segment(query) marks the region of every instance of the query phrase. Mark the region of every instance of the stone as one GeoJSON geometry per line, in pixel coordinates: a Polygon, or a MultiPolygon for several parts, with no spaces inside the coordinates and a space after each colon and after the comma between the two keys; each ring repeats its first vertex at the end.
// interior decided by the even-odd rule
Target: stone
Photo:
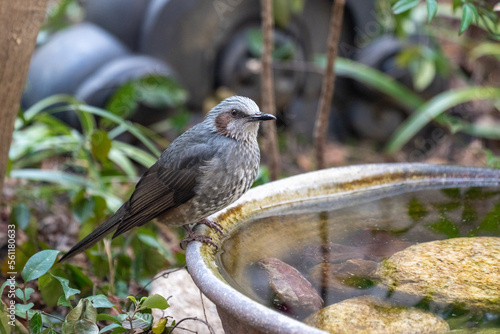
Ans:
{"type": "Polygon", "coordinates": [[[363,289],[362,288],[373,285],[371,281],[377,268],[378,263],[372,261],[360,259],[352,259],[339,264],[323,263],[317,265],[311,269],[308,276],[310,280],[314,285],[323,289],[336,290],[343,290],[347,287],[363,289]]]}
{"type": "Polygon", "coordinates": [[[428,242],[415,245],[395,254],[380,264],[375,274],[381,280],[381,284],[393,293],[394,298],[417,302],[424,299],[430,302],[445,306],[451,305],[472,310],[482,310],[494,312],[500,312],[500,237],[472,237],[470,238],[458,238],[428,242]]]}
{"type": "MultiPolygon", "coordinates": [[[[193,281],[186,269],[182,269],[171,273],[164,273],[157,276],[164,276],[155,280],[151,283],[150,295],[159,294],[168,299],[170,307],[165,310],[152,309],[155,323],[162,317],[170,316],[178,322],[184,318],[190,318],[195,317],[205,320],[205,313],[207,322],[211,325],[215,333],[224,333],[223,328],[214,303],[202,294],[193,281]]],[[[189,330],[194,333],[205,334],[209,334],[210,332],[206,325],[200,321],[186,320],[180,326],[189,330]]],[[[186,333],[187,331],[176,328],[172,333],[186,333]]]]}
{"type": "Polygon", "coordinates": [[[337,263],[352,259],[363,258],[364,256],[359,248],[335,243],[327,243],[329,244],[315,245],[311,245],[305,246],[303,250],[300,254],[301,262],[299,265],[302,270],[306,271],[310,268],[321,263],[337,263]]]}
{"type": "Polygon", "coordinates": [[[349,334],[353,333],[362,334],[398,334],[417,333],[421,334],[430,333],[445,333],[450,330],[449,325],[441,318],[429,312],[413,308],[407,307],[393,306],[374,297],[370,296],[365,296],[348,299],[324,308],[305,319],[305,323],[330,333],[341,334],[349,334]]]}
{"type": "Polygon", "coordinates": [[[323,305],[323,300],[308,280],[307,281],[298,270],[291,266],[276,258],[265,258],[260,260],[254,265],[257,270],[254,270],[253,279],[259,281],[260,288],[254,288],[257,294],[269,301],[270,300],[277,309],[296,318],[303,318],[319,310],[323,305]]]}

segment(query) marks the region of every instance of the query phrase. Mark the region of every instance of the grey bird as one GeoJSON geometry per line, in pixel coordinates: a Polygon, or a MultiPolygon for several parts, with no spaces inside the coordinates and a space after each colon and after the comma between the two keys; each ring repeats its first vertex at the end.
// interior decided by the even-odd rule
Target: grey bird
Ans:
{"type": "Polygon", "coordinates": [[[190,235],[184,241],[197,240],[211,244],[211,238],[195,234],[188,224],[205,224],[222,233],[221,225],[205,218],[235,201],[250,188],[257,176],[260,159],[260,153],[257,141],[257,137],[260,121],[273,120],[277,118],[269,114],[262,113],[254,101],[246,97],[234,96],[226,99],[212,109],[203,121],[188,130],[171,143],[161,155],[157,162],[148,169],[139,180],[130,198],[111,217],[82,240],[63,256],[60,261],[66,260],[89,248],[114,230],[113,238],[135,227],[140,226],[156,218],[161,222],[169,226],[184,226],[190,235]]]}

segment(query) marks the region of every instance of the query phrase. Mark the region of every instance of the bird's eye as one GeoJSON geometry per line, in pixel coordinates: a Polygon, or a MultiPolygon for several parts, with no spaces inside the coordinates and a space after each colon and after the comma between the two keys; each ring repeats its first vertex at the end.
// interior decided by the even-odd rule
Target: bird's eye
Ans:
{"type": "Polygon", "coordinates": [[[237,116],[238,112],[238,110],[234,109],[231,110],[231,114],[234,118],[234,116],[237,116]]]}

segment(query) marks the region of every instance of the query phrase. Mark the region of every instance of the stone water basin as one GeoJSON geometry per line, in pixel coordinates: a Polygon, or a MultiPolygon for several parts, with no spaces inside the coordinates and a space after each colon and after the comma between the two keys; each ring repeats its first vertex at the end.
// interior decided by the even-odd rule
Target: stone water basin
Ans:
{"type": "Polygon", "coordinates": [[[479,328],[500,328],[500,171],[496,170],[422,164],[376,164],[322,170],[285,179],[252,189],[237,202],[211,217],[225,227],[226,235],[222,237],[205,230],[219,246],[218,250],[198,243],[190,243],[187,250],[188,268],[195,282],[204,294],[216,304],[226,333],[406,333],[410,332],[441,333],[456,329],[479,328]]]}

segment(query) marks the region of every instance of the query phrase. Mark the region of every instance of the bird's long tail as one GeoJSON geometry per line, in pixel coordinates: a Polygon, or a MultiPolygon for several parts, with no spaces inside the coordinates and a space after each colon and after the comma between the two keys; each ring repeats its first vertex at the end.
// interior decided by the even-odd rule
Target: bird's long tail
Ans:
{"type": "Polygon", "coordinates": [[[60,262],[64,261],[86,250],[91,247],[107,235],[113,231],[117,229],[125,212],[125,205],[123,205],[116,213],[87,236],[68,251],[59,261],[60,262]]]}

